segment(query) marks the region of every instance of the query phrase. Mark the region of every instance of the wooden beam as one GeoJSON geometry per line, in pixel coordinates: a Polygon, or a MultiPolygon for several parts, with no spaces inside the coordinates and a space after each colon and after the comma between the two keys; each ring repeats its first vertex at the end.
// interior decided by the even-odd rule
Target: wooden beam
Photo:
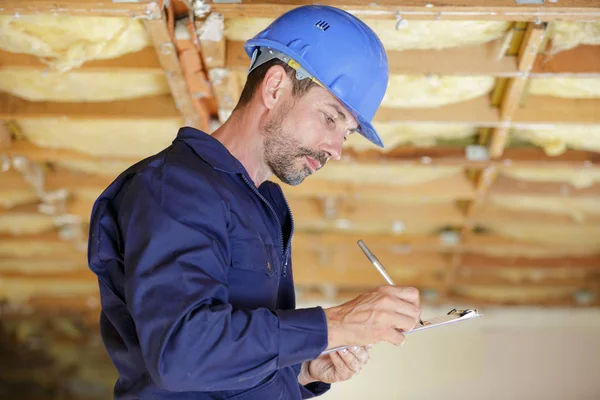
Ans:
{"type": "Polygon", "coordinates": [[[117,160],[133,163],[139,160],[135,158],[103,157],[98,157],[73,150],[65,149],[56,149],[38,146],[28,141],[22,140],[18,140],[13,142],[12,146],[4,152],[9,156],[25,156],[30,160],[36,162],[72,161],[77,161],[98,162],[102,160],[117,160]]]}
{"type": "MultiPolygon", "coordinates": [[[[480,45],[459,47],[437,50],[421,50],[387,51],[390,74],[419,74],[468,75],[511,76],[517,75],[515,56],[507,56],[499,58],[499,45],[504,39],[499,39],[480,45]]],[[[247,70],[249,63],[249,59],[244,49],[244,41],[228,41],[227,42],[227,56],[226,65],[228,69],[240,69],[247,70]]]]}
{"type": "MultiPolygon", "coordinates": [[[[144,20],[147,31],[152,41],[161,66],[164,71],[177,109],[185,119],[185,125],[195,127],[206,131],[208,127],[209,113],[202,103],[192,99],[192,94],[189,89],[178,56],[178,51],[176,46],[173,42],[167,24],[167,19],[162,9],[161,12],[161,18],[157,19],[144,20]]],[[[202,93],[201,96],[208,96],[210,93],[202,93]]]]}
{"type": "Polygon", "coordinates": [[[496,108],[492,106],[491,99],[487,96],[483,96],[475,99],[458,103],[432,108],[397,108],[383,107],[379,109],[375,116],[375,121],[382,122],[427,122],[460,123],[471,124],[486,126],[495,126],[499,124],[499,117],[496,108]]]}
{"type": "MultiPolygon", "coordinates": [[[[361,286],[368,286],[375,287],[387,283],[364,256],[359,248],[346,252],[295,252],[293,257],[294,283],[300,285],[308,285],[361,286]]],[[[446,267],[447,261],[443,255],[432,253],[414,253],[402,255],[388,253],[379,251],[377,255],[386,268],[391,277],[399,282],[420,282],[424,285],[439,285],[441,275],[436,273],[446,267]]]]}
{"type": "Polygon", "coordinates": [[[12,146],[13,141],[12,140],[12,135],[9,127],[8,126],[7,122],[5,121],[0,120],[0,151],[4,152],[10,149],[12,146]]]}
{"type": "Polygon", "coordinates": [[[146,119],[150,120],[157,119],[170,119],[179,120],[181,117],[170,95],[155,96],[131,100],[123,100],[108,102],[93,102],[89,103],[79,102],[68,103],[44,102],[30,102],[8,94],[0,92],[0,119],[7,119],[58,118],[67,117],[71,119],[146,119]]]}
{"type": "Polygon", "coordinates": [[[555,197],[563,197],[567,196],[570,198],[600,197],[600,183],[596,183],[586,188],[578,188],[566,182],[542,182],[519,180],[500,174],[490,189],[489,195],[515,195],[532,196],[555,197]]]}
{"type": "MultiPolygon", "coordinates": [[[[518,223],[523,225],[532,224],[570,225],[577,224],[578,226],[587,225],[596,225],[600,223],[600,215],[591,213],[581,213],[584,215],[575,217],[575,210],[564,210],[563,213],[553,212],[545,212],[541,210],[536,211],[529,209],[510,209],[498,206],[492,203],[485,203],[475,210],[471,216],[473,223],[481,225],[507,223],[518,223]]],[[[600,197],[597,201],[600,201],[600,197]]]]}
{"type": "MultiPolygon", "coordinates": [[[[119,57],[108,59],[87,61],[81,67],[77,68],[77,73],[94,72],[112,72],[123,71],[128,73],[135,72],[161,72],[163,71],[157,57],[154,47],[147,47],[139,51],[128,53],[119,57]]],[[[48,65],[41,62],[39,58],[33,55],[22,53],[14,53],[0,50],[0,69],[9,69],[32,70],[43,71],[48,70],[48,65]]]]}
{"type": "Polygon", "coordinates": [[[504,152],[502,158],[496,161],[496,165],[503,168],[520,167],[538,167],[551,168],[556,167],[596,169],[600,167],[600,153],[596,152],[576,150],[568,150],[561,154],[556,156],[548,157],[541,148],[507,148],[504,152]]]}
{"type": "MultiPolygon", "coordinates": [[[[598,3],[584,0],[564,0],[554,3],[546,2],[542,5],[517,5],[513,0],[496,0],[483,2],[475,0],[465,0],[458,3],[454,0],[441,0],[433,2],[425,0],[418,0],[404,1],[400,6],[396,0],[379,0],[376,5],[366,4],[361,0],[346,0],[342,2],[334,0],[327,0],[320,3],[326,5],[332,5],[344,9],[360,18],[385,19],[396,19],[398,14],[406,19],[429,20],[473,20],[548,21],[557,19],[566,20],[587,20],[591,18],[600,16],[600,9],[598,3]]],[[[226,18],[233,17],[266,17],[274,18],[298,6],[313,3],[308,0],[289,1],[284,4],[276,0],[242,0],[240,4],[233,4],[209,1],[212,10],[224,14],[226,18]]]]}
{"type": "Polygon", "coordinates": [[[369,201],[401,204],[411,201],[434,202],[440,199],[469,199],[473,197],[474,193],[473,187],[468,180],[462,173],[458,173],[428,182],[410,185],[390,185],[334,181],[321,179],[316,176],[308,179],[300,185],[292,187],[279,182],[288,198],[321,196],[326,197],[336,197],[350,199],[359,199],[369,201]]]}
{"type": "Polygon", "coordinates": [[[491,139],[490,148],[490,157],[495,160],[501,156],[509,140],[509,136],[508,127],[512,120],[519,106],[534,62],[544,38],[546,31],[545,26],[533,23],[529,23],[524,36],[522,39],[517,59],[517,68],[520,75],[511,79],[508,83],[500,107],[500,118],[504,126],[494,129],[491,139]]]}
{"type": "MultiPolygon", "coordinates": [[[[538,54],[532,70],[531,77],[571,76],[578,77],[598,77],[600,74],[600,46],[594,45],[580,45],[576,47],[553,55],[547,54],[538,54]]],[[[549,52],[552,46],[549,46],[549,52]]]]}
{"type": "Polygon", "coordinates": [[[427,205],[421,204],[407,204],[400,207],[398,205],[375,202],[342,200],[329,203],[325,200],[294,198],[289,201],[292,212],[295,218],[296,226],[299,230],[351,230],[357,232],[386,233],[416,233],[436,231],[442,227],[449,226],[461,225],[464,218],[459,208],[453,203],[444,203],[427,205]]]}
{"type": "Polygon", "coordinates": [[[65,15],[82,16],[140,18],[146,19],[153,18],[160,18],[160,13],[158,1],[141,0],[135,1],[114,1],[92,0],[63,0],[59,1],[35,0],[28,0],[25,2],[21,0],[4,0],[1,5],[0,10],[0,14],[7,14],[12,15],[19,14],[23,15],[32,14],[65,15]]]}
{"type": "Polygon", "coordinates": [[[547,96],[535,96],[531,95],[520,109],[516,111],[513,121],[515,127],[524,126],[531,124],[554,124],[600,124],[600,99],[569,99],[547,96]]]}
{"type": "Polygon", "coordinates": [[[498,269],[505,268],[528,269],[582,269],[587,270],[600,271],[600,254],[590,256],[576,257],[546,258],[508,257],[494,257],[468,253],[463,255],[463,267],[471,269],[498,269]]]}

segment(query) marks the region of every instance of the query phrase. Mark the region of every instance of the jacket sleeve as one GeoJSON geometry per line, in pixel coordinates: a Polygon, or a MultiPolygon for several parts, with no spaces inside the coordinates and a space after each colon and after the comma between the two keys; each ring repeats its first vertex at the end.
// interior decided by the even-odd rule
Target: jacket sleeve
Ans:
{"type": "Polygon", "coordinates": [[[331,388],[331,384],[326,383],[322,382],[313,382],[304,386],[300,385],[301,399],[308,399],[317,397],[325,393],[331,388]]]}
{"type": "Polygon", "coordinates": [[[132,179],[118,211],[123,243],[126,303],[135,323],[141,350],[151,377],[158,386],[171,391],[204,391],[245,389],[253,387],[278,369],[317,357],[327,347],[327,326],[323,309],[319,307],[305,309],[273,311],[265,308],[253,309],[233,309],[228,300],[227,269],[229,265],[229,247],[227,229],[227,205],[216,195],[215,190],[205,179],[183,169],[176,171],[163,167],[154,171],[141,173],[132,179]]]}

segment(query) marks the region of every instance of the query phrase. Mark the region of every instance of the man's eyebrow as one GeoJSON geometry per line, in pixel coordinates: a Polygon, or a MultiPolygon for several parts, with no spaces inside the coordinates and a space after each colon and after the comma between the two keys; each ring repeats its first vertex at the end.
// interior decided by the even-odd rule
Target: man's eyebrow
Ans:
{"type": "MultiPolygon", "coordinates": [[[[334,103],[327,103],[327,105],[332,106],[330,107],[334,108],[337,113],[341,118],[343,122],[347,121],[347,117],[346,115],[338,105],[334,103]]],[[[360,127],[358,126],[354,128],[349,129],[353,132],[358,132],[360,131],[360,127]]]]}
{"type": "Polygon", "coordinates": [[[328,105],[335,109],[335,110],[344,122],[345,121],[347,120],[346,114],[341,110],[339,106],[333,103],[327,103],[327,105],[328,105]]]}

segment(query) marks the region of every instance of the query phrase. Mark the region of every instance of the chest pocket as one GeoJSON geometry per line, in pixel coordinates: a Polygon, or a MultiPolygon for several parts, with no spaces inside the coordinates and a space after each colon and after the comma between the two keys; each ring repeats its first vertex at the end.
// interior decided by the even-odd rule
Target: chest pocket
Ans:
{"type": "Polygon", "coordinates": [[[237,239],[231,241],[232,263],[232,268],[249,271],[270,276],[274,276],[277,272],[278,266],[277,259],[275,256],[275,249],[273,245],[264,243],[260,238],[249,238],[247,239],[237,239]]]}

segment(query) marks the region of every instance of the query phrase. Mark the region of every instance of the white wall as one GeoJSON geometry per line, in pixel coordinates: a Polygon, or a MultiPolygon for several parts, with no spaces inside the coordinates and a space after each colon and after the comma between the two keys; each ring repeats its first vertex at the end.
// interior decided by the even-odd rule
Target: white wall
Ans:
{"type": "MultiPolygon", "coordinates": [[[[334,385],[329,393],[320,397],[327,400],[344,399],[512,399],[575,400],[600,399],[600,310],[568,310],[497,308],[478,310],[484,314],[482,318],[408,335],[405,344],[399,347],[381,343],[371,350],[371,360],[364,370],[352,380],[334,385]]],[[[449,308],[423,309],[423,319],[444,314],[449,308]]]]}

